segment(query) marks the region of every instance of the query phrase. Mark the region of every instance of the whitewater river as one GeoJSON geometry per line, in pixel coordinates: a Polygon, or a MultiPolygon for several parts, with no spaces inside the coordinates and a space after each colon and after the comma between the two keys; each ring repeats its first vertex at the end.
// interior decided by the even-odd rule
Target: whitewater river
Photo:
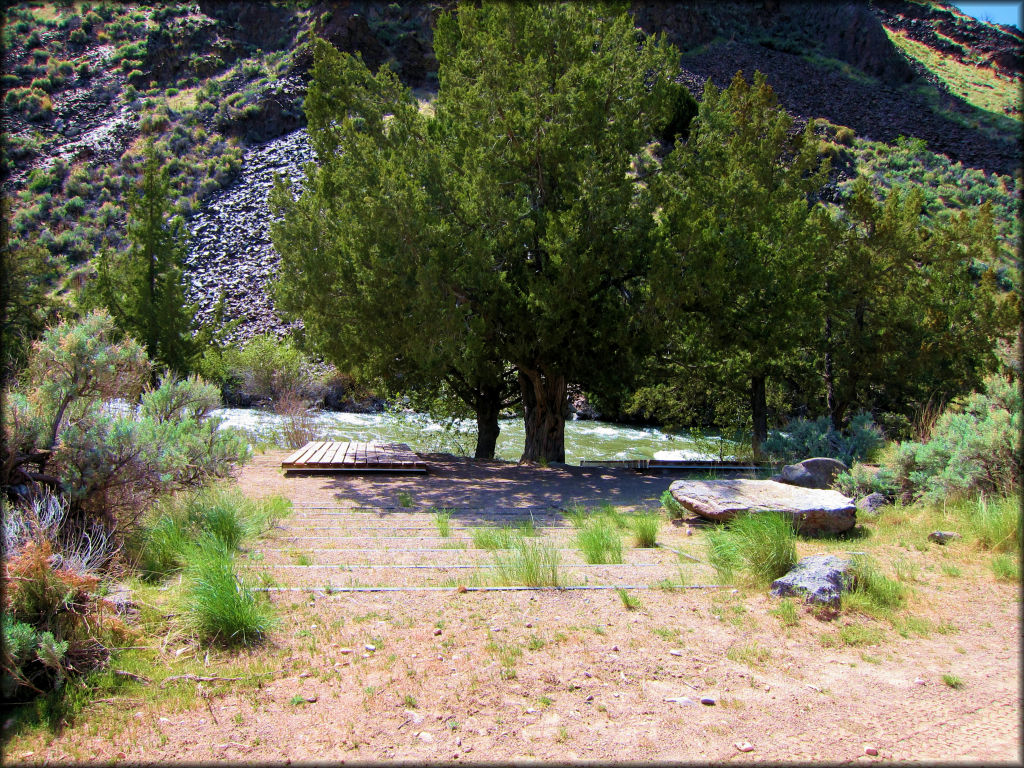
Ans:
{"type": "MultiPolygon", "coordinates": [[[[463,422],[450,431],[421,413],[388,413],[368,414],[321,412],[312,418],[317,439],[348,441],[402,442],[419,452],[447,452],[471,456],[475,445],[475,422],[463,422]]],[[[720,458],[716,437],[713,446],[699,446],[689,437],[669,434],[654,428],[642,428],[600,421],[567,421],[565,431],[566,463],[577,464],[583,459],[592,460],[652,458],[665,459],[720,458]]],[[[239,427],[260,440],[274,442],[279,436],[284,417],[257,409],[221,409],[215,413],[223,417],[225,426],[239,427]]],[[[518,461],[523,449],[524,433],[522,419],[503,419],[500,423],[501,431],[497,445],[496,458],[518,461]]],[[[727,442],[721,452],[728,458],[727,442]]]]}

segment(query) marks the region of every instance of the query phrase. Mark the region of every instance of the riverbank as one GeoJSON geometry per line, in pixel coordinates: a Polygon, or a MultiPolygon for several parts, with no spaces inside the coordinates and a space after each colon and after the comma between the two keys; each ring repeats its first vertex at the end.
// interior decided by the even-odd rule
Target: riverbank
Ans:
{"type": "MultiPolygon", "coordinates": [[[[448,426],[432,420],[427,414],[389,411],[373,413],[314,411],[303,417],[302,428],[312,439],[367,442],[406,442],[415,452],[453,454],[459,456],[472,455],[476,437],[475,422],[465,420],[448,426]]],[[[565,427],[566,463],[578,465],[582,460],[677,459],[683,460],[729,458],[733,451],[732,444],[713,435],[699,442],[688,436],[676,435],[651,427],[639,427],[595,420],[567,420],[565,427]]],[[[292,425],[292,418],[268,410],[227,408],[215,412],[224,419],[224,426],[237,427],[247,433],[254,445],[285,447],[282,430],[292,425]]],[[[508,461],[517,461],[521,456],[525,437],[522,419],[506,418],[499,421],[500,430],[495,458],[508,461]]]]}

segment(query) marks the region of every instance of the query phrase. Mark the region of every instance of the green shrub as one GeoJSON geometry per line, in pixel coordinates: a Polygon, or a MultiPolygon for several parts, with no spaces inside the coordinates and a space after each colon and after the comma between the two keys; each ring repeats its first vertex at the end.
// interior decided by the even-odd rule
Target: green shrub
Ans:
{"type": "Polygon", "coordinates": [[[997,495],[1011,495],[1019,488],[1021,467],[1018,444],[1022,426],[1020,389],[1012,382],[1000,376],[992,376],[985,381],[985,392],[971,394],[961,406],[952,405],[936,420],[927,443],[905,442],[899,445],[887,465],[897,485],[903,492],[931,500],[962,498],[978,494],[997,495]]]}
{"type": "Polygon", "coordinates": [[[795,530],[792,520],[787,516],[773,511],[753,514],[739,515],[723,526],[708,531],[707,538],[709,561],[723,580],[729,581],[735,578],[737,571],[744,571],[753,584],[763,586],[786,574],[796,563],[795,530]]]}
{"type": "Polygon", "coordinates": [[[577,542],[586,562],[591,564],[622,563],[622,543],[621,538],[613,522],[602,514],[589,520],[577,531],[577,542]]]}
{"type": "Polygon", "coordinates": [[[1016,582],[1020,582],[1020,575],[1019,556],[1004,554],[994,556],[991,562],[991,568],[996,579],[1001,581],[1016,582]]]}
{"type": "Polygon", "coordinates": [[[875,492],[888,496],[894,492],[895,488],[888,472],[870,470],[866,465],[855,462],[848,472],[841,473],[836,477],[834,485],[841,493],[852,498],[859,498],[875,492]]]}
{"type": "Polygon", "coordinates": [[[510,526],[501,527],[484,527],[472,529],[471,535],[475,548],[491,550],[503,550],[512,549],[522,536],[510,526]]]}
{"type": "Polygon", "coordinates": [[[230,375],[241,383],[246,390],[261,396],[276,397],[285,391],[299,389],[304,382],[303,373],[304,358],[301,352],[288,340],[280,341],[270,333],[251,338],[241,349],[231,348],[224,352],[224,361],[230,375]]]}
{"type": "Polygon", "coordinates": [[[854,416],[847,430],[840,432],[833,430],[829,419],[826,415],[815,420],[801,419],[790,420],[784,431],[772,431],[763,444],[764,451],[776,459],[791,462],[799,461],[811,457],[831,457],[850,465],[855,461],[867,459],[884,441],[881,431],[873,422],[870,414],[862,412],[854,416]]]}

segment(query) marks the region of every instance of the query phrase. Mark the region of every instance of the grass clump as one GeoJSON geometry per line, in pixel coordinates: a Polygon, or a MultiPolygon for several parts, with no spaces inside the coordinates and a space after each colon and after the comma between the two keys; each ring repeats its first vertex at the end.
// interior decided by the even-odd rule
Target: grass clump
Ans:
{"type": "Polygon", "coordinates": [[[636,596],[629,594],[624,588],[616,588],[616,592],[626,610],[631,611],[638,610],[641,606],[641,601],[636,596]]]}
{"type": "Polygon", "coordinates": [[[1019,500],[1008,497],[992,500],[981,497],[974,509],[969,509],[967,516],[967,523],[971,532],[983,548],[997,552],[1019,552],[1021,543],[1021,514],[1019,506],[1019,500]]]}
{"type": "Polygon", "coordinates": [[[789,627],[796,626],[799,622],[799,616],[796,604],[791,598],[783,598],[775,609],[771,609],[770,613],[777,617],[782,624],[789,627]]]}
{"type": "Polygon", "coordinates": [[[642,514],[632,518],[631,523],[635,546],[639,548],[651,548],[657,546],[657,537],[660,526],[660,518],[655,514],[642,514]]]}
{"type": "Polygon", "coordinates": [[[942,676],[943,683],[954,690],[958,690],[964,687],[964,682],[959,676],[947,673],[942,676]]]}
{"type": "Polygon", "coordinates": [[[684,507],[674,498],[669,490],[665,490],[660,497],[661,504],[671,519],[681,519],[685,517],[686,511],[684,507]]]}
{"type": "Polygon", "coordinates": [[[511,545],[507,554],[495,553],[495,577],[498,585],[513,586],[556,587],[561,585],[558,569],[560,557],[557,550],[550,544],[538,541],[530,541],[518,536],[511,545]]]}
{"type": "Polygon", "coordinates": [[[246,539],[262,534],[290,512],[290,502],[277,496],[251,501],[238,491],[215,487],[167,498],[153,508],[135,540],[128,544],[143,579],[156,580],[183,569],[196,542],[205,538],[215,539],[228,551],[236,551],[246,539]]]}
{"type": "Polygon", "coordinates": [[[446,538],[450,537],[450,520],[452,512],[450,509],[439,509],[434,511],[434,522],[440,536],[446,538]]]}
{"type": "Polygon", "coordinates": [[[854,560],[847,575],[849,588],[842,596],[842,606],[844,610],[850,610],[878,618],[892,618],[893,612],[905,606],[908,589],[898,581],[885,576],[869,558],[858,556],[854,560]]]}
{"type": "Polygon", "coordinates": [[[186,574],[188,582],[184,592],[185,625],[203,639],[227,645],[252,645],[262,640],[275,622],[269,602],[250,589],[236,573],[233,553],[216,537],[206,536],[189,553],[186,574]]]}
{"type": "Polygon", "coordinates": [[[1018,582],[1020,579],[1020,567],[1017,559],[1014,555],[1004,554],[994,556],[991,562],[991,567],[995,577],[998,581],[1018,582]]]}
{"type": "Polygon", "coordinates": [[[499,527],[486,527],[476,528],[471,531],[471,536],[475,547],[479,549],[494,550],[503,550],[512,549],[522,537],[520,533],[508,525],[499,527]]]}
{"type": "Polygon", "coordinates": [[[796,533],[791,519],[780,513],[767,512],[737,516],[723,527],[710,530],[707,534],[709,560],[723,580],[732,580],[738,571],[744,571],[753,584],[763,586],[788,572],[796,562],[796,533]]]}
{"type": "Polygon", "coordinates": [[[589,520],[577,531],[577,541],[587,563],[593,564],[622,563],[622,543],[621,538],[613,522],[603,515],[589,520]]]}

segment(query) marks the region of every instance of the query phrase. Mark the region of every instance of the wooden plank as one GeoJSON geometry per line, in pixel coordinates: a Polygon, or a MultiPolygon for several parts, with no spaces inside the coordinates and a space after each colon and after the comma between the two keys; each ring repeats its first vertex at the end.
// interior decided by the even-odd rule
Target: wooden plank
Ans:
{"type": "Polygon", "coordinates": [[[304,446],[299,455],[292,463],[292,464],[297,466],[305,463],[311,455],[317,451],[322,445],[322,441],[313,441],[304,446]]]}
{"type": "Polygon", "coordinates": [[[323,463],[323,458],[331,449],[333,444],[330,442],[325,442],[321,449],[311,456],[307,461],[308,464],[315,464],[319,465],[323,463]]]}
{"type": "Polygon", "coordinates": [[[343,458],[344,460],[346,446],[344,442],[334,442],[334,450],[327,459],[327,464],[339,464],[343,458]]]}
{"type": "Polygon", "coordinates": [[[312,443],[308,442],[303,446],[294,452],[283,460],[281,464],[291,464],[296,462],[302,454],[303,455],[309,448],[312,443]]]}

